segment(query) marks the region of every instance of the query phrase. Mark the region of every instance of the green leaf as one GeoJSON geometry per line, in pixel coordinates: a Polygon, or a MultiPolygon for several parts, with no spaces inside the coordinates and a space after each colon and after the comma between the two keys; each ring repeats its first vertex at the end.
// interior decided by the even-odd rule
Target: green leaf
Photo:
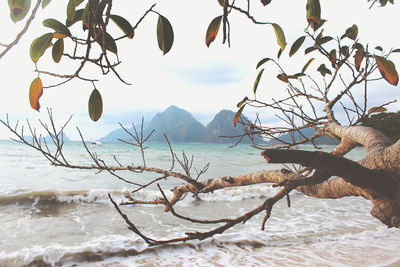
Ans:
{"type": "Polygon", "coordinates": [[[40,106],[39,100],[43,93],[43,87],[41,79],[38,77],[32,81],[32,82],[30,86],[29,95],[29,99],[31,107],[39,112],[40,106]]]}
{"type": "Polygon", "coordinates": [[[43,25],[52,29],[56,32],[57,32],[66,36],[71,36],[71,32],[69,30],[65,25],[58,21],[54,19],[47,19],[43,21],[43,25]]]}
{"type": "Polygon", "coordinates": [[[30,8],[31,2],[31,0],[8,0],[8,3],[10,11],[10,16],[13,22],[16,22],[21,20],[24,19],[28,12],[30,8]]]}
{"type": "Polygon", "coordinates": [[[92,121],[98,121],[102,114],[103,110],[103,105],[102,98],[100,92],[96,89],[94,89],[91,94],[89,99],[88,106],[89,115],[92,121]]]}
{"type": "Polygon", "coordinates": [[[315,39],[317,40],[321,38],[323,35],[324,29],[322,29],[315,39]]]}
{"type": "Polygon", "coordinates": [[[357,37],[358,33],[358,29],[357,25],[354,24],[344,32],[346,33],[342,35],[341,38],[342,39],[346,38],[346,37],[352,40],[355,40],[357,37]]]}
{"type": "MultiPolygon", "coordinates": [[[[95,7],[90,7],[93,8],[94,12],[93,11],[94,17],[94,21],[93,19],[94,24],[101,25],[103,22],[103,15],[106,15],[104,11],[106,6],[109,1],[110,0],[103,0],[99,1],[97,6],[94,8],[95,7]]],[[[110,2],[111,4],[111,1],[110,2]]]]}
{"type": "Polygon", "coordinates": [[[375,49],[378,50],[382,52],[383,50],[384,49],[380,46],[376,46],[375,49]]]}
{"type": "Polygon", "coordinates": [[[364,48],[362,44],[358,43],[354,43],[352,47],[354,49],[358,50],[359,49],[363,49],[364,48]]]}
{"type": "Polygon", "coordinates": [[[277,24],[273,23],[272,25],[276,36],[277,42],[283,52],[284,48],[285,50],[286,43],[285,36],[283,31],[281,27],[277,24]]]}
{"type": "Polygon", "coordinates": [[[348,57],[349,55],[349,47],[347,46],[343,46],[340,48],[340,52],[344,57],[348,57]]]}
{"type": "Polygon", "coordinates": [[[96,35],[96,41],[103,49],[103,43],[105,43],[105,49],[113,53],[117,54],[118,51],[116,43],[114,39],[111,35],[106,32],[103,41],[103,32],[97,28],[95,29],[96,35]]]}
{"type": "Polygon", "coordinates": [[[305,51],[305,55],[306,55],[318,49],[317,47],[311,46],[313,47],[308,47],[305,51]]]}
{"type": "Polygon", "coordinates": [[[257,76],[255,82],[254,81],[253,91],[255,95],[258,87],[259,82],[264,71],[264,69],[261,69],[257,76]]]}
{"type": "Polygon", "coordinates": [[[209,47],[211,43],[215,40],[219,30],[222,19],[223,16],[219,16],[215,18],[214,18],[209,25],[206,33],[206,37],[205,40],[207,47],[209,47]]]}
{"type": "Polygon", "coordinates": [[[377,64],[379,70],[382,76],[386,81],[395,86],[398,84],[398,80],[399,80],[398,74],[392,61],[386,59],[380,56],[375,55],[375,60],[377,64]]]}
{"type": "Polygon", "coordinates": [[[321,64],[317,70],[317,71],[321,73],[321,75],[325,77],[326,74],[330,74],[331,76],[332,72],[328,69],[326,68],[325,64],[321,64]]]}
{"type": "Polygon", "coordinates": [[[67,19],[72,22],[73,20],[74,22],[75,10],[75,0],[69,0],[68,4],[67,5],[67,19]]]}
{"type": "Polygon", "coordinates": [[[223,7],[224,7],[225,0],[218,0],[219,4],[223,7]]]}
{"type": "Polygon", "coordinates": [[[247,95],[246,97],[243,98],[237,105],[238,108],[240,108],[248,99],[247,95]]]}
{"type": "Polygon", "coordinates": [[[88,2],[85,7],[83,11],[82,18],[82,27],[84,31],[88,29],[89,27],[89,2],[88,2]]]}
{"type": "Polygon", "coordinates": [[[280,80],[286,83],[290,82],[289,81],[289,79],[299,79],[297,78],[301,77],[306,75],[303,73],[297,73],[293,75],[288,75],[284,73],[280,73],[282,74],[278,74],[277,77],[280,80]]]}
{"type": "Polygon", "coordinates": [[[392,50],[391,53],[399,53],[400,52],[400,48],[399,48],[392,50]]]}
{"type": "Polygon", "coordinates": [[[42,3],[42,7],[43,9],[52,1],[50,0],[43,0],[42,3]]]}
{"type": "Polygon", "coordinates": [[[289,54],[290,57],[296,53],[303,43],[306,37],[307,36],[302,36],[300,37],[295,41],[291,47],[289,54]]]}
{"type": "MultiPolygon", "coordinates": [[[[84,31],[88,29],[89,29],[89,13],[90,15],[91,26],[92,28],[94,24],[95,26],[95,18],[93,12],[89,12],[89,0],[83,10],[82,17],[82,27],[84,31]]],[[[99,4],[99,0],[91,0],[90,2],[92,10],[96,10],[96,9],[99,4]]],[[[75,15],[76,16],[77,16],[76,12],[75,15]]]]}
{"type": "Polygon", "coordinates": [[[270,5],[271,0],[261,0],[261,2],[263,5],[264,6],[268,5],[269,3],[270,5]]]}
{"type": "Polygon", "coordinates": [[[53,38],[53,33],[46,33],[33,41],[30,48],[30,56],[33,62],[36,63],[50,45],[53,38]]]}
{"type": "Polygon", "coordinates": [[[282,54],[283,51],[281,47],[278,52],[277,56],[278,60],[282,54]]]}
{"type": "Polygon", "coordinates": [[[164,55],[169,52],[172,46],[174,39],[174,35],[172,27],[170,23],[166,18],[161,15],[159,15],[159,17],[157,25],[157,35],[158,45],[160,49],[163,53],[164,55]]]}
{"type": "Polygon", "coordinates": [[[120,16],[116,15],[111,15],[110,17],[113,22],[122,30],[125,35],[129,35],[127,36],[130,40],[131,39],[134,37],[134,31],[132,25],[124,18],[120,16]]]}
{"type": "Polygon", "coordinates": [[[310,58],[312,59],[309,59],[307,63],[306,63],[302,69],[301,73],[305,73],[306,69],[307,69],[314,59],[315,58],[310,58]]]}
{"type": "Polygon", "coordinates": [[[367,115],[369,115],[373,113],[379,113],[387,111],[388,110],[384,107],[381,106],[377,107],[373,107],[369,109],[367,115]]]}
{"type": "Polygon", "coordinates": [[[306,10],[306,17],[309,24],[314,31],[315,31],[320,27],[321,19],[321,8],[319,0],[309,0],[307,1],[306,10]]]}
{"type": "Polygon", "coordinates": [[[288,81],[289,79],[288,75],[284,74],[286,73],[280,73],[282,74],[278,74],[277,77],[278,79],[286,83],[290,82],[288,81]]]}
{"type": "Polygon", "coordinates": [[[322,27],[325,23],[326,22],[328,21],[325,19],[321,19],[320,23],[319,24],[315,30],[315,31],[322,27]]]}
{"type": "Polygon", "coordinates": [[[233,123],[234,125],[235,127],[238,122],[243,110],[245,106],[246,105],[242,105],[236,113],[234,119],[233,123]]]}
{"type": "Polygon", "coordinates": [[[58,39],[54,44],[52,48],[52,57],[54,61],[54,62],[59,63],[63,54],[64,50],[64,42],[62,38],[60,39],[58,39]]]}
{"type": "Polygon", "coordinates": [[[76,10],[75,13],[74,19],[73,21],[69,21],[67,18],[66,21],[65,25],[68,27],[70,27],[75,23],[82,20],[83,14],[84,9],[78,9],[80,10],[76,10]]]}
{"type": "Polygon", "coordinates": [[[262,65],[267,62],[271,60],[271,58],[265,58],[261,60],[260,60],[257,65],[256,68],[257,69],[262,65]]]}
{"type": "MultiPolygon", "coordinates": [[[[78,7],[81,3],[85,1],[86,0],[75,0],[75,7],[78,7]]],[[[98,3],[98,0],[97,1],[98,3]]]]}
{"type": "Polygon", "coordinates": [[[336,51],[335,49],[332,49],[329,54],[329,58],[328,58],[331,63],[333,68],[335,68],[337,58],[336,51]]]}
{"type": "Polygon", "coordinates": [[[319,46],[320,46],[332,40],[333,38],[330,36],[325,36],[323,37],[322,37],[316,40],[316,45],[319,46]]]}
{"type": "Polygon", "coordinates": [[[358,72],[360,67],[364,56],[364,52],[363,48],[361,48],[357,50],[354,56],[355,60],[355,67],[358,72]]]}

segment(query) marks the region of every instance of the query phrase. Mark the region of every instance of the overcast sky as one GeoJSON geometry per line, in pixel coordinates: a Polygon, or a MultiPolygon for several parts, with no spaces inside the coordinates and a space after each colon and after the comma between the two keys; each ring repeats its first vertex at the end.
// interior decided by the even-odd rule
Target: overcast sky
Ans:
{"type": "MultiPolygon", "coordinates": [[[[175,40],[171,51],[164,57],[158,47],[156,37],[157,14],[151,14],[147,16],[137,30],[133,39],[118,41],[119,57],[123,62],[117,69],[122,77],[132,85],[128,86],[118,81],[114,75],[103,76],[95,69],[86,69],[84,77],[101,79],[95,84],[103,97],[104,109],[102,118],[97,123],[91,122],[87,112],[87,102],[93,87],[90,83],[76,80],[56,88],[46,89],[40,101],[42,107],[40,113],[30,108],[28,96],[30,83],[36,76],[33,64],[29,56],[29,47],[33,39],[49,31],[40,23],[47,18],[55,18],[61,21],[65,20],[65,6],[67,1],[54,1],[44,10],[40,9],[37,16],[28,32],[16,47],[0,60],[1,86],[2,94],[0,98],[0,116],[4,119],[7,112],[13,121],[46,117],[46,107],[52,108],[58,122],[63,121],[73,113],[74,118],[66,134],[73,139],[77,138],[75,125],[79,126],[88,138],[97,139],[118,127],[118,122],[126,124],[130,121],[137,121],[143,114],[149,121],[154,113],[162,111],[173,104],[185,109],[190,112],[201,122],[205,124],[221,109],[230,109],[235,111],[237,102],[247,95],[251,95],[253,83],[258,72],[255,68],[258,61],[265,57],[276,57],[278,46],[271,26],[254,25],[240,13],[230,15],[231,33],[231,48],[221,44],[222,31],[208,49],[205,44],[205,34],[209,23],[222,12],[217,0],[195,1],[168,0],[152,1],[141,1],[119,0],[113,3],[114,13],[121,14],[134,24],[153,3],[157,3],[155,10],[168,18],[174,28],[175,40]]],[[[325,34],[341,35],[352,24],[359,25],[359,36],[362,41],[370,42],[370,48],[380,44],[386,49],[400,47],[399,17],[400,11],[398,4],[384,8],[368,9],[369,5],[365,0],[323,0],[322,5],[322,17],[327,19],[325,34]]],[[[307,25],[305,17],[305,0],[273,0],[271,4],[264,8],[259,1],[252,2],[252,9],[256,18],[261,21],[275,22],[282,26],[289,46],[302,34],[307,25]]],[[[14,24],[9,17],[7,1],[0,1],[0,19],[1,27],[0,43],[9,43],[23,26],[25,21],[14,24]]],[[[399,94],[399,88],[391,86],[384,82],[378,82],[372,86],[369,95],[371,106],[396,98],[399,94]]],[[[39,69],[68,74],[73,72],[73,64],[63,58],[59,64],[52,63],[50,49],[38,62],[39,69]]],[[[284,91],[284,85],[266,71],[258,90],[277,97],[284,91]]],[[[58,81],[41,74],[44,86],[53,84],[58,81]]],[[[303,57],[297,55],[289,59],[303,66],[306,61],[303,57]]],[[[284,63],[289,62],[288,47],[280,60],[284,63]]],[[[9,135],[6,129],[0,126],[0,138],[5,138],[9,135]]],[[[271,123],[274,119],[270,113],[265,113],[261,116],[271,123]]],[[[399,54],[391,58],[400,66],[399,54]]],[[[400,110],[400,104],[394,104],[390,110],[400,110]]],[[[118,28],[115,33],[119,34],[118,28]]]]}

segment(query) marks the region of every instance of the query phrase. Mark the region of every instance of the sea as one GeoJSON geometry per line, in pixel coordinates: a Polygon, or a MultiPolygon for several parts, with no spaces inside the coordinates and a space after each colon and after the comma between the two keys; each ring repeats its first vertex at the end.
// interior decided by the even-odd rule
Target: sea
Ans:
{"type": "MultiPolygon", "coordinates": [[[[0,148],[0,266],[320,266],[388,266],[400,261],[400,229],[388,228],[370,214],[371,202],[360,197],[350,197],[334,200],[314,199],[295,192],[291,192],[291,207],[283,200],[274,206],[271,217],[262,232],[261,227],[264,213],[221,234],[205,240],[150,247],[139,237],[129,229],[108,198],[109,192],[118,203],[125,200],[124,195],[136,188],[105,172],[54,167],[36,150],[10,140],[1,140],[0,148]]],[[[222,144],[172,144],[173,150],[181,160],[184,152],[189,161],[193,158],[193,175],[209,163],[209,170],[198,179],[201,180],[230,175],[239,175],[266,169],[280,169],[281,165],[268,164],[260,155],[261,151],[244,144],[232,148],[222,144]]],[[[279,190],[266,184],[220,190],[196,197],[188,195],[174,207],[178,213],[200,219],[234,218],[256,207],[279,190]]],[[[165,239],[182,236],[189,231],[205,231],[212,226],[189,223],[164,212],[162,206],[142,205],[120,206],[122,210],[143,233],[154,239],[165,239]]],[[[103,143],[90,148],[100,158],[104,159],[109,165],[126,164],[142,164],[140,150],[136,147],[121,143],[103,143]]],[[[167,144],[153,143],[145,151],[147,166],[170,169],[171,164],[171,152],[167,144]]],[[[92,165],[90,157],[81,142],[67,142],[64,146],[66,156],[71,163],[92,165]]],[[[157,188],[153,185],[134,194],[135,199],[151,200],[161,196],[157,188]]],[[[121,173],[132,182],[145,183],[159,176],[151,174],[121,173]]],[[[172,178],[159,183],[169,197],[173,194],[168,190],[183,182],[172,178]]],[[[366,151],[360,148],[351,152],[348,157],[354,160],[362,158],[366,151]]],[[[176,160],[174,171],[183,171],[176,160]]],[[[312,146],[304,145],[298,149],[313,150],[312,146]]],[[[323,151],[329,151],[334,147],[322,146],[323,151]]]]}

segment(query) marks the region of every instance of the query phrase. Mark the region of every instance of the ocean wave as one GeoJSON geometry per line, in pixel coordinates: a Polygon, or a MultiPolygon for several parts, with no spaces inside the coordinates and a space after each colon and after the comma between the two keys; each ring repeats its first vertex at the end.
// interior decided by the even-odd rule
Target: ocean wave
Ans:
{"type": "MultiPolygon", "coordinates": [[[[131,191],[125,188],[121,190],[107,190],[103,189],[87,190],[63,191],[47,190],[49,191],[37,191],[20,193],[0,197],[0,205],[11,205],[16,204],[23,205],[25,204],[30,205],[35,202],[42,201],[60,203],[102,203],[109,202],[108,194],[110,194],[118,200],[127,200],[123,197],[131,192],[131,191]]],[[[272,194],[278,190],[268,185],[256,185],[252,186],[248,186],[231,188],[227,188],[210,193],[200,195],[200,199],[204,201],[239,201],[251,198],[261,198],[272,194]]],[[[132,194],[134,198],[146,201],[161,198],[161,193],[157,190],[145,189],[132,194]]],[[[197,198],[193,198],[188,195],[182,202],[183,204],[187,204],[199,199],[197,198]]],[[[172,197],[172,191],[164,191],[168,198],[172,197]]]]}
{"type": "Polygon", "coordinates": [[[60,191],[50,190],[48,191],[39,191],[27,192],[13,195],[5,196],[0,196],[0,205],[21,204],[19,205],[29,204],[35,202],[41,201],[67,203],[90,203],[101,202],[108,199],[108,194],[123,194],[129,192],[124,190],[120,191],[106,190],[88,190],[66,191],[60,191]]]}
{"type": "Polygon", "coordinates": [[[36,246],[9,253],[0,250],[0,266],[7,266],[140,266],[171,266],[175,265],[184,266],[280,266],[285,265],[308,266],[322,265],[327,266],[367,266],[388,264],[400,259],[399,255],[395,253],[398,247],[390,235],[383,237],[358,238],[354,236],[346,241],[334,236],[328,236],[322,239],[296,238],[288,242],[272,242],[265,239],[258,233],[251,233],[232,233],[224,235],[218,239],[214,238],[203,242],[192,241],[181,244],[171,244],[154,247],[149,247],[135,235],[113,235],[97,237],[75,246],[55,244],[46,247],[36,246]],[[371,248],[374,250],[374,257],[370,257],[371,248]],[[353,248],[357,254],[348,249],[353,248]]]}
{"type": "Polygon", "coordinates": [[[139,241],[137,236],[123,237],[125,236],[106,236],[94,239],[76,246],[69,246],[58,244],[45,247],[37,245],[29,248],[24,248],[18,251],[7,253],[4,251],[0,251],[0,266],[58,266],[62,265],[69,266],[71,262],[91,262],[100,261],[108,257],[130,255],[137,255],[144,246],[143,242],[139,241]],[[138,249],[131,249],[135,247],[138,249]]]}

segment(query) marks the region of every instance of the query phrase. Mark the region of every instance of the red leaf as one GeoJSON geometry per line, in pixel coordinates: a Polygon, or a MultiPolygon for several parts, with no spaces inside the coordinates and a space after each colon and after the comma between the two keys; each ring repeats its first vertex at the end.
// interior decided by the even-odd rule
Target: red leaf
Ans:
{"type": "Polygon", "coordinates": [[[384,107],[380,106],[381,107],[373,107],[369,109],[367,114],[369,115],[370,114],[375,113],[379,113],[387,111],[388,110],[384,107]]]}
{"type": "Polygon", "coordinates": [[[309,59],[309,60],[304,66],[301,72],[302,73],[304,73],[308,67],[312,62],[314,59],[315,58],[313,58],[309,59]]]}
{"type": "Polygon", "coordinates": [[[222,16],[217,16],[219,17],[214,18],[210,24],[207,30],[206,34],[206,38],[205,41],[208,48],[210,45],[215,39],[218,33],[222,19],[222,16]]]}
{"type": "Polygon", "coordinates": [[[233,123],[234,125],[235,127],[238,122],[242,112],[245,106],[246,105],[242,105],[240,109],[236,112],[233,123]]]}
{"type": "Polygon", "coordinates": [[[43,93],[43,87],[41,79],[38,77],[32,81],[29,92],[29,99],[31,107],[39,112],[40,106],[39,100],[43,93]]]}
{"type": "Polygon", "coordinates": [[[329,59],[331,63],[333,68],[335,68],[337,58],[336,51],[335,49],[332,49],[329,54],[329,59]]]}
{"type": "Polygon", "coordinates": [[[309,24],[314,31],[318,29],[320,25],[321,21],[321,9],[319,0],[309,0],[307,1],[306,10],[306,14],[307,20],[309,24]]]}
{"type": "Polygon", "coordinates": [[[384,58],[380,56],[376,56],[375,54],[375,60],[377,64],[379,70],[383,78],[391,84],[395,86],[398,84],[398,80],[399,80],[398,74],[395,68],[395,65],[391,61],[384,58]]]}
{"type": "Polygon", "coordinates": [[[357,71],[359,71],[360,66],[364,56],[364,52],[363,48],[361,48],[357,50],[354,57],[355,57],[355,66],[357,71]]]}

